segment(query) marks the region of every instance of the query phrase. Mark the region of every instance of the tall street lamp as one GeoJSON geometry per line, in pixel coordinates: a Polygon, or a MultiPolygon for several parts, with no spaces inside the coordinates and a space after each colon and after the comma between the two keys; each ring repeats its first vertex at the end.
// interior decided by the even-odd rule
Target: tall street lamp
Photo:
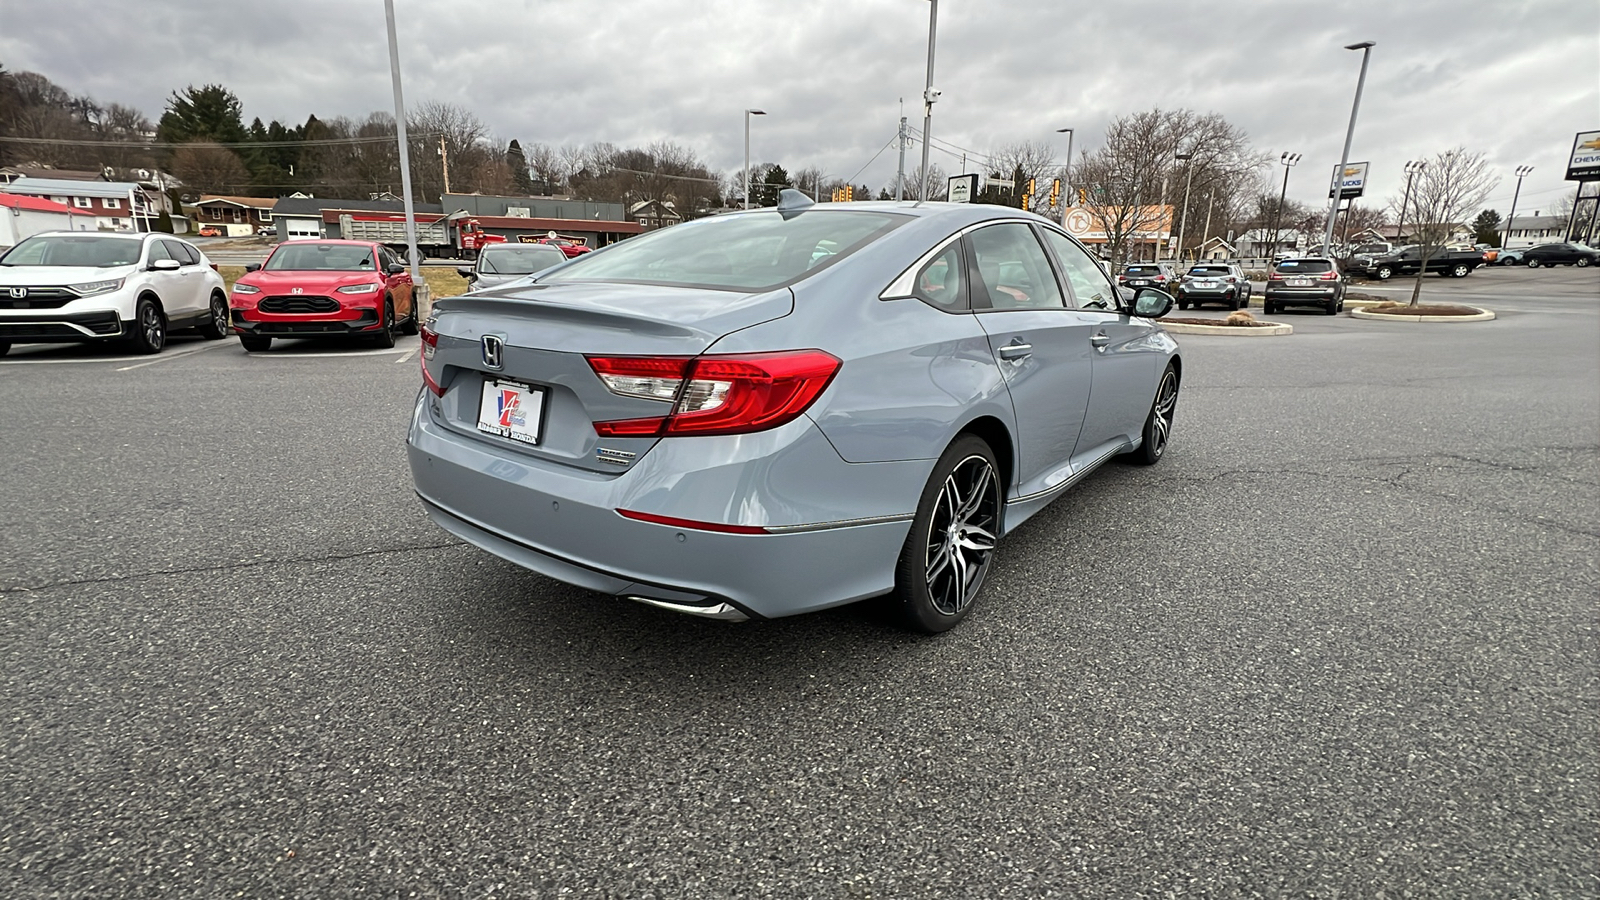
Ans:
{"type": "Polygon", "coordinates": [[[1269,249],[1269,259],[1276,256],[1280,233],[1281,217],[1286,198],[1287,184],[1289,177],[1290,171],[1303,156],[1299,153],[1283,152],[1280,157],[1280,162],[1284,167],[1283,187],[1280,194],[1280,201],[1275,210],[1273,234],[1273,239],[1269,249]]]}
{"type": "Polygon", "coordinates": [[[941,93],[933,89],[933,83],[937,13],[937,0],[930,0],[930,17],[927,59],[927,67],[924,96],[925,109],[924,126],[922,135],[921,176],[922,187],[919,200],[927,200],[931,192],[929,167],[930,163],[931,119],[933,105],[941,93]]]}
{"type": "Polygon", "coordinates": [[[386,25],[397,130],[398,149],[405,220],[404,227],[412,279],[424,303],[428,300],[426,283],[422,278],[420,268],[420,255],[417,243],[415,216],[409,165],[408,138],[402,91],[393,0],[385,0],[386,25]]]}
{"type": "Polygon", "coordinates": [[[1532,166],[1524,165],[1516,167],[1515,172],[1517,182],[1510,214],[1507,218],[1506,226],[1502,231],[1501,251],[1507,249],[1511,226],[1520,192],[1520,188],[1523,180],[1533,170],[1532,166]]]}
{"type": "Polygon", "coordinates": [[[1362,93],[1371,48],[1376,45],[1372,40],[1344,46],[1348,50],[1363,50],[1363,56],[1352,111],[1338,168],[1334,178],[1331,202],[1326,224],[1322,247],[1324,255],[1331,255],[1331,246],[1334,223],[1342,191],[1343,172],[1347,164],[1362,93]]]}
{"type": "Polygon", "coordinates": [[[750,191],[750,117],[754,115],[767,115],[763,110],[746,108],[744,112],[744,146],[745,154],[744,177],[744,196],[743,209],[750,209],[749,197],[750,191]]]}
{"type": "Polygon", "coordinates": [[[1070,204],[1071,191],[1070,178],[1070,168],[1072,160],[1072,152],[1074,129],[1070,128],[1061,128],[1056,130],[1056,133],[1067,133],[1068,139],[1066,161],[1062,168],[1062,177],[1063,197],[1060,210],[1061,223],[1064,227],[1066,223],[1066,211],[1070,204]]]}
{"type": "MultiPolygon", "coordinates": [[[[1186,223],[1187,204],[1189,199],[1192,182],[1193,164],[1186,166],[1186,183],[1183,204],[1181,210],[1177,248],[1177,262],[1181,266],[1184,244],[1184,234],[1186,223]]],[[[1188,163],[1192,161],[1193,153],[1175,153],[1175,160],[1188,163]]]]}
{"type": "Polygon", "coordinates": [[[1414,177],[1425,169],[1427,164],[1425,161],[1408,161],[1403,168],[1407,176],[1405,189],[1403,195],[1402,205],[1399,212],[1399,219],[1396,234],[1396,243],[1400,241],[1403,234],[1404,220],[1414,177]]]}

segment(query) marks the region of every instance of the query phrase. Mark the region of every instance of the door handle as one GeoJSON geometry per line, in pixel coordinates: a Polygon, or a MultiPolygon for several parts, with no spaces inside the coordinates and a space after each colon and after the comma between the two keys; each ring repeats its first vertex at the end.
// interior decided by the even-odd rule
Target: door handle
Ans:
{"type": "Polygon", "coordinates": [[[1090,342],[1097,350],[1104,350],[1106,346],[1110,343],[1110,338],[1103,332],[1099,332],[1091,336],[1090,342]]]}
{"type": "Polygon", "coordinates": [[[1004,360],[1017,360],[1031,355],[1032,345],[1014,338],[1013,342],[999,348],[998,355],[1004,360]]]}

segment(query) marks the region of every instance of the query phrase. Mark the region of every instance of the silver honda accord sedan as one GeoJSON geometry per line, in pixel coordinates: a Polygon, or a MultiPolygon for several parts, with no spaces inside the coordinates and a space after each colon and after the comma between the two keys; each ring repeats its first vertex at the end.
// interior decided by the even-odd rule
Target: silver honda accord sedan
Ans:
{"type": "Polygon", "coordinates": [[[1170,439],[1182,370],[1176,342],[1153,321],[1171,309],[1172,298],[1159,290],[1119,291],[1091,254],[1052,222],[1011,208],[967,204],[859,203],[819,205],[786,190],[776,208],[730,213],[647,233],[506,288],[439,300],[423,330],[423,382],[409,432],[408,455],[417,491],[428,514],[445,530],[489,552],[560,581],[686,613],[729,620],[792,615],[886,594],[909,627],[931,633],[949,629],[967,614],[985,582],[998,540],[1105,461],[1122,453],[1145,465],[1159,461],[1170,439]]]}

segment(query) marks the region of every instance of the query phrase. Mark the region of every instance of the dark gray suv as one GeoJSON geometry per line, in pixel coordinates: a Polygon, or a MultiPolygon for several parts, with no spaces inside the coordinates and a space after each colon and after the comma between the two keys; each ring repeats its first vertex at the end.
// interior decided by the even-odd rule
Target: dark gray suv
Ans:
{"type": "Polygon", "coordinates": [[[1317,306],[1328,315],[1335,315],[1344,308],[1345,282],[1334,260],[1324,257],[1301,257],[1281,260],[1275,263],[1269,275],[1264,294],[1264,311],[1270,315],[1287,306],[1317,306]]]}

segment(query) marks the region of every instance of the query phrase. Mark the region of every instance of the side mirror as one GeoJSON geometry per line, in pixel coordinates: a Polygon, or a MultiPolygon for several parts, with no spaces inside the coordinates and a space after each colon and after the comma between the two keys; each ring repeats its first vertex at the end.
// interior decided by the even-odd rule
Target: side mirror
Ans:
{"type": "Polygon", "coordinates": [[[474,269],[471,267],[462,266],[457,268],[457,273],[462,277],[471,280],[474,276],[474,269]]]}
{"type": "Polygon", "coordinates": [[[405,272],[407,268],[403,265],[398,263],[392,263],[387,268],[387,274],[392,275],[399,275],[405,272]]]}
{"type": "Polygon", "coordinates": [[[176,271],[181,267],[178,261],[170,259],[161,259],[153,261],[148,268],[153,271],[176,271]]]}
{"type": "Polygon", "coordinates": [[[248,273],[252,273],[261,270],[263,264],[259,263],[247,263],[244,270],[248,273]]]}
{"type": "Polygon", "coordinates": [[[1174,304],[1174,299],[1168,293],[1155,289],[1145,288],[1139,290],[1134,299],[1132,315],[1145,318],[1160,318],[1169,312],[1174,304]]]}

